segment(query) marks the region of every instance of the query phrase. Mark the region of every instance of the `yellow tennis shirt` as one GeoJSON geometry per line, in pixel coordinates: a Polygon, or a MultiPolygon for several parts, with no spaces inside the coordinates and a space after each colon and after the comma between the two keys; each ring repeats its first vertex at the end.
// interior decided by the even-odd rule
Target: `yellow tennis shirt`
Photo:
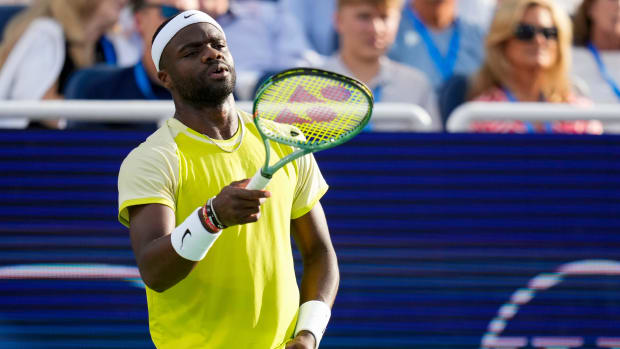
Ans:
{"type": "MultiPolygon", "coordinates": [[[[158,348],[255,348],[259,349],[280,348],[293,335],[299,303],[299,292],[295,277],[290,236],[290,220],[307,214],[327,190],[327,186],[313,157],[308,155],[288,164],[278,171],[266,188],[273,194],[261,208],[261,216],[258,222],[225,228],[205,257],[186,278],[161,294],[146,287],[150,330],[153,341],[158,348]]],[[[190,213],[233,181],[249,178],[263,165],[265,157],[264,145],[256,128],[248,114],[240,112],[245,126],[245,133],[240,128],[230,140],[218,141],[219,147],[209,138],[189,128],[176,119],[171,119],[128,155],[121,166],[118,182],[119,194],[119,221],[129,227],[128,206],[157,203],[169,206],[174,210],[178,226],[190,213]],[[235,147],[239,137],[243,137],[239,148],[231,152],[235,147]]],[[[292,147],[270,142],[272,163],[292,152],[292,147]]]]}

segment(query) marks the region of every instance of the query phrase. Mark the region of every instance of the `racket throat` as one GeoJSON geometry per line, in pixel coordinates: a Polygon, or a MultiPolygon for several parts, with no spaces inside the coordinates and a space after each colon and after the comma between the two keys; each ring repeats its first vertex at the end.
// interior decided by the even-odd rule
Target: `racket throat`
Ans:
{"type": "Polygon", "coordinates": [[[270,174],[263,171],[265,170],[261,168],[258,172],[263,178],[270,180],[272,179],[272,174],[270,174]]]}

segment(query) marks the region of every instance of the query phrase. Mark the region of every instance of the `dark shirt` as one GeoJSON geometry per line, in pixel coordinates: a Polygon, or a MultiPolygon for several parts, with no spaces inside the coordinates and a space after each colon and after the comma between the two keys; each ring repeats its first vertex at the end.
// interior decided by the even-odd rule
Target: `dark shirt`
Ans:
{"type": "MultiPolygon", "coordinates": [[[[146,100],[148,98],[139,86],[134,73],[135,66],[121,68],[108,68],[92,75],[92,82],[72,96],[66,96],[67,98],[78,99],[120,100],[146,100]]],[[[170,92],[162,86],[153,82],[149,78],[150,89],[158,100],[163,100],[172,99],[170,92]]]]}
{"type": "MultiPolygon", "coordinates": [[[[65,89],[69,79],[74,72],[78,69],[69,51],[70,43],[67,41],[65,45],[65,59],[58,81],[58,93],[62,95],[65,89]]],[[[116,56],[112,46],[112,51],[108,53],[111,57],[106,57],[106,51],[103,46],[112,44],[104,37],[100,39],[95,47],[95,64],[105,63],[113,65],[116,65],[116,56]]]]}
{"type": "MultiPolygon", "coordinates": [[[[72,79],[77,79],[69,83],[64,98],[73,99],[120,100],[145,100],[149,99],[140,87],[137,80],[135,71],[136,66],[122,68],[106,66],[100,66],[82,71],[78,71],[72,79]]],[[[104,123],[98,122],[78,122],[69,122],[67,127],[74,129],[78,128],[83,129],[124,129],[155,130],[158,125],[154,122],[108,122],[104,123]]],[[[148,79],[148,87],[157,100],[167,100],[172,99],[170,92],[165,88],[160,85],[155,83],[148,79]]]]}

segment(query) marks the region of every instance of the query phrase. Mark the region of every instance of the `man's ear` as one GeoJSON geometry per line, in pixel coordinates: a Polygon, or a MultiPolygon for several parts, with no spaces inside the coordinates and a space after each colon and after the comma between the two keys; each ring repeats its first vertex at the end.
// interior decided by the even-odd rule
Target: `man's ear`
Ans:
{"type": "Polygon", "coordinates": [[[173,89],[173,85],[169,74],[164,70],[162,70],[157,73],[158,78],[163,86],[169,90],[171,90],[173,89]]]}

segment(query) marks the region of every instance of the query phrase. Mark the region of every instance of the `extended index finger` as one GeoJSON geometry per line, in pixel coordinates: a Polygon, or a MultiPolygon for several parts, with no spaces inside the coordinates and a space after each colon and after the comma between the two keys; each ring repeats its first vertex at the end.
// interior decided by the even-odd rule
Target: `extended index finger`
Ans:
{"type": "Polygon", "coordinates": [[[247,200],[259,200],[264,198],[268,198],[272,195],[269,191],[263,190],[251,190],[243,188],[236,188],[235,192],[235,196],[240,199],[247,200]]]}

